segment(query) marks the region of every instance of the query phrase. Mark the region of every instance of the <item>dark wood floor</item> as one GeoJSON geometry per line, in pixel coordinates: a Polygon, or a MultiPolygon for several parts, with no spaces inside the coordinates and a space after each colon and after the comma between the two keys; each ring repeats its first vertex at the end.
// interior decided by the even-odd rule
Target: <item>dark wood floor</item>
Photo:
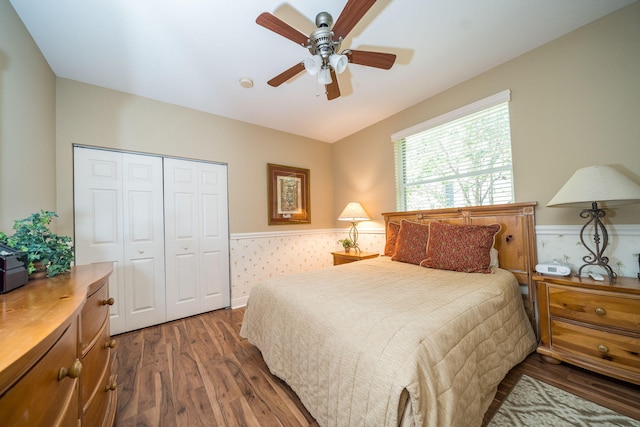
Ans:
{"type": "MultiPolygon", "coordinates": [[[[318,426],[315,421],[286,384],[270,374],[258,350],[238,335],[245,309],[216,311],[116,336],[114,368],[118,376],[118,406],[116,421],[117,427],[136,426],[189,426],[318,426]]],[[[505,377],[482,424],[487,422],[523,374],[536,378],[640,420],[640,387],[594,374],[565,364],[552,365],[542,362],[536,354],[532,354],[505,377]]]]}

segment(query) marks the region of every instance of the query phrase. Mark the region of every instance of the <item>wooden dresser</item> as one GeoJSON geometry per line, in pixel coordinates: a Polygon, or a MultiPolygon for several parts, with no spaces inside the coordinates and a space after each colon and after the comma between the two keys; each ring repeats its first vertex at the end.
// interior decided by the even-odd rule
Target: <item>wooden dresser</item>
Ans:
{"type": "Polygon", "coordinates": [[[108,298],[108,280],[112,270],[111,262],[73,267],[70,272],[49,279],[35,280],[20,288],[0,296],[1,312],[0,325],[0,424],[10,426],[110,426],[114,423],[117,397],[115,377],[111,372],[111,350],[116,345],[109,335],[109,305],[114,301],[108,298]]]}
{"type": "Polygon", "coordinates": [[[556,363],[563,361],[606,375],[640,385],[640,280],[633,278],[618,278],[614,284],[595,281],[589,278],[537,276],[533,278],[536,282],[539,319],[539,345],[537,350],[547,362],[556,363]]]}

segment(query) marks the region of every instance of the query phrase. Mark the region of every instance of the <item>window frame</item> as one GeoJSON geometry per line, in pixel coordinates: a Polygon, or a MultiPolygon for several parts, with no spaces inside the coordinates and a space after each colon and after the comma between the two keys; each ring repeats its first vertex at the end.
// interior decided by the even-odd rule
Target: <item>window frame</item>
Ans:
{"type": "MultiPolygon", "coordinates": [[[[396,201],[397,209],[401,211],[407,210],[406,191],[406,184],[402,178],[401,174],[405,169],[405,159],[401,155],[400,142],[415,135],[452,122],[464,118],[468,116],[511,101],[511,91],[508,89],[428,120],[395,133],[391,135],[391,140],[394,145],[394,161],[396,188],[396,201]]],[[[511,175],[511,199],[515,201],[515,189],[513,171],[513,152],[511,149],[511,162],[509,166],[511,175]]],[[[511,130],[509,122],[509,139],[512,148],[511,130]]],[[[510,105],[507,105],[507,110],[509,117],[509,121],[511,116],[510,105]]],[[[452,207],[461,207],[454,203],[452,207]]]]}

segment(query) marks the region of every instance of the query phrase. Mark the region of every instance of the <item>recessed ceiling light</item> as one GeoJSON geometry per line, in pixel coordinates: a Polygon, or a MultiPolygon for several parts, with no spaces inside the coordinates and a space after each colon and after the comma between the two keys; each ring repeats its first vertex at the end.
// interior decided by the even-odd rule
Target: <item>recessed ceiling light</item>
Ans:
{"type": "Polygon", "coordinates": [[[252,79],[247,77],[244,77],[239,80],[240,84],[243,88],[252,88],[254,83],[252,79]]]}

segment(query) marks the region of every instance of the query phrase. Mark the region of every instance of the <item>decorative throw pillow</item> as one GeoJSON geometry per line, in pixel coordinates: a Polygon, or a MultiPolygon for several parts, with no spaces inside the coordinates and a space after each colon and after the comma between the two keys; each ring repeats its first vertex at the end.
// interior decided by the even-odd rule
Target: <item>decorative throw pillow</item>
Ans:
{"type": "Polygon", "coordinates": [[[435,222],[430,222],[429,239],[427,246],[427,255],[421,266],[439,269],[475,273],[490,273],[491,256],[490,252],[494,244],[495,235],[501,230],[500,224],[482,225],[460,225],[435,222]]]}
{"type": "Polygon", "coordinates": [[[397,236],[400,228],[400,224],[395,222],[389,222],[387,226],[386,238],[386,242],[384,251],[384,255],[389,256],[393,256],[395,251],[397,236]]]}
{"type": "Polygon", "coordinates": [[[402,220],[396,241],[395,250],[391,260],[419,265],[426,257],[426,248],[429,237],[429,225],[425,224],[402,220]]]}

